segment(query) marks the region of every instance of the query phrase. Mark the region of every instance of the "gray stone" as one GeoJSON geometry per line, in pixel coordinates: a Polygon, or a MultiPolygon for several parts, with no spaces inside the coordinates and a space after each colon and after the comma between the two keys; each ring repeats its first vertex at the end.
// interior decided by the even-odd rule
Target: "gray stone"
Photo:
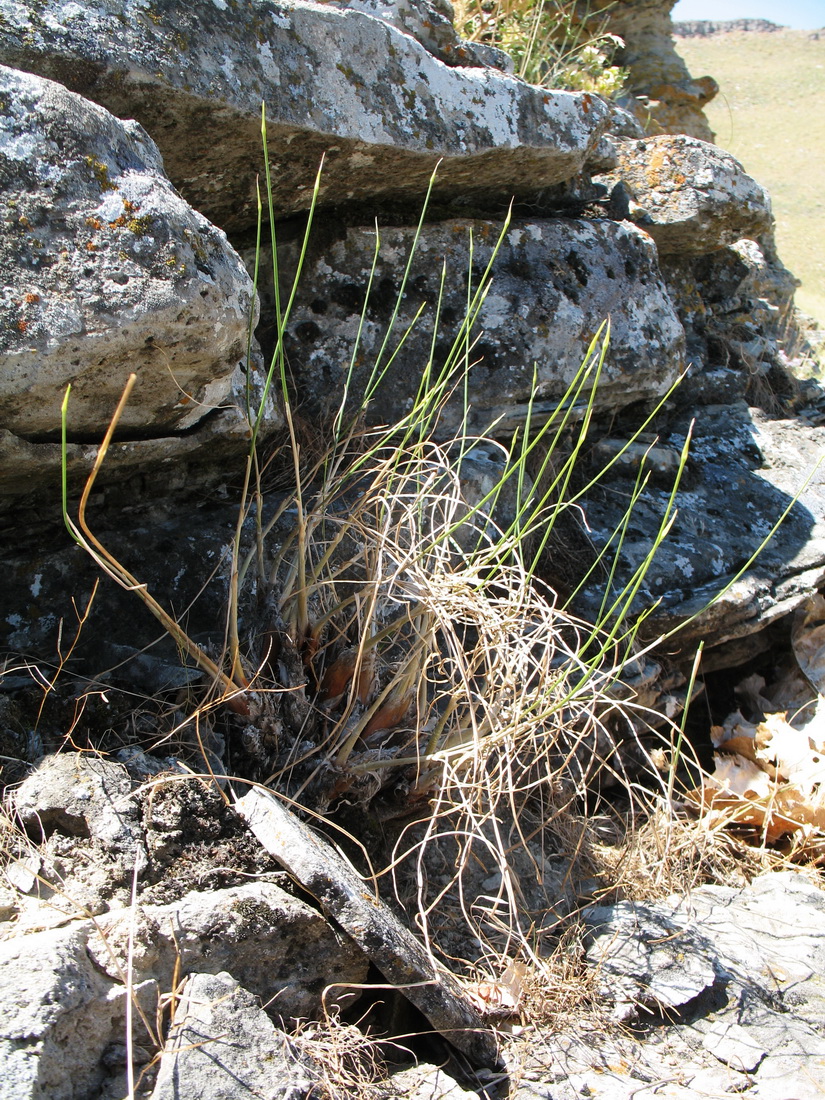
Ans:
{"type": "Polygon", "coordinates": [[[534,197],[551,185],[570,179],[581,169],[606,120],[607,108],[593,95],[539,89],[492,69],[447,67],[409,35],[362,12],[296,0],[260,3],[236,10],[223,0],[179,0],[151,9],[141,0],[106,0],[81,8],[68,0],[52,0],[24,5],[6,1],[0,7],[3,17],[0,61],[62,81],[122,117],[136,118],[160,144],[167,172],[189,202],[226,231],[251,227],[256,221],[255,180],[260,164],[260,115],[262,98],[267,103],[276,209],[281,216],[307,209],[321,154],[327,155],[319,200],[325,204],[365,202],[372,208],[392,202],[419,204],[436,163],[443,157],[436,193],[443,199],[509,201],[511,196],[534,197]]]}
{"type": "Polygon", "coordinates": [[[317,1016],[321,1011],[323,991],[332,986],[322,1002],[328,1009],[351,1004],[358,995],[358,986],[366,980],[368,962],[350,938],[334,931],[318,912],[272,883],[261,881],[221,890],[188,893],[177,902],[166,905],[138,905],[134,914],[130,908],[114,911],[98,917],[99,934],[90,937],[89,952],[101,970],[116,979],[126,968],[130,927],[135,927],[132,966],[141,980],[152,978],[164,989],[172,988],[174,973],[217,973],[230,968],[245,988],[259,997],[271,1013],[291,1020],[317,1016]]]}
{"type": "MultiPolygon", "coordinates": [[[[91,923],[85,923],[18,937],[0,943],[0,1065],[0,1097],[4,1100],[82,1100],[95,1094],[105,1075],[102,1059],[111,1042],[123,1042],[126,1010],[123,988],[109,981],[99,972],[85,949],[91,923]]],[[[147,983],[135,992],[153,1021],[158,991],[154,983],[147,983]]],[[[143,1029],[136,1012],[138,1035],[143,1029]]]]}
{"type": "Polygon", "coordinates": [[[192,975],[183,990],[164,1051],[152,1100],[302,1100],[313,1091],[313,1080],[286,1035],[274,1026],[255,998],[228,973],[210,975],[198,973],[192,975]]]}
{"type": "Polygon", "coordinates": [[[426,1063],[420,1063],[415,1066],[392,1075],[389,1084],[390,1094],[406,1100],[477,1100],[478,1092],[464,1089],[440,1067],[426,1063]]]}
{"type": "Polygon", "coordinates": [[[754,238],[772,229],[772,220],[769,196],[744,170],[736,159],[711,144],[686,136],[661,135],[637,140],[620,140],[617,144],[619,166],[604,177],[606,181],[621,181],[632,197],[630,217],[654,237],[660,254],[673,253],[701,254],[710,252],[744,238],[754,238]]]}
{"type": "MultiPolygon", "coordinates": [[[[821,466],[751,568],[735,579],[814,471],[825,443],[825,430],[795,418],[775,418],[740,401],[729,405],[701,406],[671,417],[668,428],[659,433],[659,448],[680,453],[690,422],[695,419],[688,463],[676,500],[676,518],[639,590],[637,608],[657,606],[645,627],[651,637],[685,624],[673,642],[688,654],[703,637],[710,655],[732,641],[751,636],[801,605],[825,579],[825,471],[821,466]]],[[[652,534],[663,516],[674,481],[671,473],[658,473],[653,462],[651,482],[635,506],[622,547],[622,561],[614,579],[617,593],[650,551],[652,534]]],[[[626,505],[615,495],[633,492],[635,473],[617,468],[611,474],[609,487],[591,492],[582,504],[593,545],[601,548],[622,520],[626,505]]],[[[583,615],[596,615],[602,595],[596,584],[580,595],[576,603],[583,615]]]]}
{"type": "Polygon", "coordinates": [[[748,1030],[734,1021],[722,1020],[713,1024],[705,1034],[702,1045],[720,1061],[740,1071],[751,1072],[757,1068],[767,1052],[754,1038],[748,1030]]]}
{"type": "MultiPolygon", "coordinates": [[[[536,220],[515,222],[507,231],[492,268],[492,285],[477,315],[468,379],[469,429],[506,435],[525,421],[536,367],[537,396],[533,406],[534,424],[546,420],[575,376],[602,321],[611,318],[610,347],[596,397],[597,409],[618,409],[633,401],[663,394],[678,377],[683,361],[683,332],[658,274],[655,250],[646,234],[630,226],[609,221],[536,220]]],[[[409,410],[431,353],[442,266],[446,262],[447,278],[438,316],[433,373],[436,378],[466,314],[472,238],[473,292],[503,230],[500,222],[449,221],[423,227],[384,365],[423,305],[426,309],[401,347],[375,397],[369,413],[372,422],[394,423],[409,410]]],[[[375,231],[351,228],[335,239],[311,243],[289,329],[287,348],[295,382],[296,404],[304,416],[329,417],[335,414],[353,354],[375,249],[375,231]]],[[[400,286],[400,275],[414,239],[413,229],[381,229],[381,245],[352,383],[354,393],[363,393],[386,334],[400,286]]],[[[444,435],[460,430],[463,411],[462,384],[437,429],[444,435]]],[[[462,362],[459,358],[454,376],[458,382],[462,362]]]]}
{"type": "Polygon", "coordinates": [[[313,832],[275,798],[255,787],[234,805],[265,849],[282,863],[294,878],[317,898],[325,912],[353,936],[388,981],[398,988],[429,1020],[431,1024],[477,1066],[495,1066],[498,1062],[498,1047],[493,1034],[488,1030],[456,977],[438,964],[426,949],[373,892],[350,865],[332,847],[313,832]]]}
{"type": "Polygon", "coordinates": [[[223,234],[184,203],[166,179],[158,150],[139,125],[122,121],[53,82],[2,68],[0,86],[4,107],[0,120],[0,148],[5,164],[0,209],[5,228],[1,256],[6,283],[0,303],[0,420],[7,431],[34,441],[60,439],[61,405],[68,382],[73,384],[67,419],[70,440],[102,435],[132,371],[139,380],[120,421],[123,434],[158,436],[190,428],[230,397],[233,376],[245,355],[252,296],[251,281],[223,234]]]}

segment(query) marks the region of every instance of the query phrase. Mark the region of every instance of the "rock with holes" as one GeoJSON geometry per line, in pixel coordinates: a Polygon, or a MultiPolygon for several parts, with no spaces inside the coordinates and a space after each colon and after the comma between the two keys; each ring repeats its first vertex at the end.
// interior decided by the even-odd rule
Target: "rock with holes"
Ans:
{"type": "Polygon", "coordinates": [[[261,166],[261,101],[266,101],[275,207],[280,216],[308,209],[321,156],[327,157],[319,195],[322,205],[366,204],[370,215],[397,204],[419,206],[434,167],[442,160],[435,192],[439,200],[506,205],[514,194],[533,201],[552,185],[571,179],[580,171],[607,120],[607,108],[597,96],[534,87],[494,69],[445,65],[407,32],[353,8],[295,0],[234,6],[223,0],[175,0],[151,7],[141,0],[100,0],[84,6],[65,0],[20,4],[4,0],[0,61],[61,81],[122,117],[135,118],[158,140],[169,176],[191,204],[228,232],[253,227],[256,220],[255,180],[261,166]]]}
{"type": "Polygon", "coordinates": [[[661,135],[642,139],[617,140],[618,166],[603,178],[604,182],[620,184],[627,194],[628,203],[627,216],[653,237],[661,254],[677,253],[698,254],[708,253],[744,238],[755,238],[773,228],[770,201],[766,191],[749,176],[735,158],[707,142],[683,135],[661,135]]]}
{"type": "Polygon", "coordinates": [[[655,249],[647,235],[629,224],[602,220],[516,220],[506,231],[502,222],[453,220],[423,227],[405,285],[401,278],[416,235],[412,227],[381,230],[379,257],[371,280],[375,231],[355,228],[320,236],[309,253],[288,332],[288,350],[295,383],[295,403],[304,415],[325,419],[333,416],[341,397],[361,327],[350,392],[362,393],[374,372],[388,368],[369,409],[374,422],[393,423],[410,409],[429,359],[433,379],[445,372],[456,392],[437,428],[444,435],[460,431],[467,401],[469,430],[505,437],[532,415],[533,425],[548,420],[576,376],[603,321],[610,318],[610,345],[594,398],[598,409],[611,410],[667,392],[682,368],[684,334],[659,274],[655,249]],[[462,327],[470,298],[476,293],[488,263],[493,276],[489,293],[473,307],[475,323],[468,342],[462,327]],[[400,308],[389,331],[400,294],[400,308]],[[442,265],[448,275],[442,288],[442,265]],[[531,406],[534,380],[538,388],[531,406]]]}
{"type": "Polygon", "coordinates": [[[98,918],[97,932],[89,938],[89,952],[101,970],[114,978],[125,969],[128,960],[130,927],[133,931],[132,966],[141,980],[155,980],[162,989],[172,988],[175,976],[197,971],[214,974],[227,969],[276,1016],[292,1021],[320,1016],[323,1004],[330,1010],[354,1003],[367,976],[367,959],[349,936],[333,929],[319,912],[271,882],[259,881],[222,890],[192,891],[168,905],[139,905],[134,915],[130,909],[114,910],[98,918]]]}
{"type": "Polygon", "coordinates": [[[121,122],[107,111],[49,80],[4,68],[0,70],[0,153],[3,165],[0,212],[3,228],[0,256],[5,283],[0,300],[0,428],[31,445],[60,439],[61,405],[69,382],[68,431],[70,442],[102,438],[129,375],[136,372],[137,384],[121,419],[121,433],[133,437],[162,436],[190,429],[232,398],[233,383],[245,354],[253,291],[250,279],[223,234],[187,205],[167,180],[156,145],[136,122],[121,122]]]}

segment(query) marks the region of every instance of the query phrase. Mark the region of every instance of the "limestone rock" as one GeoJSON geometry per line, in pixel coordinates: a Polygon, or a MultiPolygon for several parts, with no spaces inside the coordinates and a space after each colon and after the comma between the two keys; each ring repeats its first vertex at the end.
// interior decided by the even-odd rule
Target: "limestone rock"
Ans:
{"type": "Polygon", "coordinates": [[[528,197],[577,175],[606,120],[607,109],[596,96],[535,88],[492,69],[450,68],[432,56],[413,37],[359,11],[295,0],[235,9],[222,0],[176,0],[151,10],[138,0],[127,5],[103,0],[82,9],[67,0],[48,0],[34,4],[1,3],[0,61],[59,80],[123,117],[136,118],[158,141],[169,176],[193,206],[227,231],[250,228],[256,221],[255,181],[261,165],[260,120],[262,98],[267,103],[275,208],[281,217],[308,208],[321,155],[327,156],[320,194],[321,204],[366,203],[373,211],[392,202],[419,205],[436,162],[443,158],[436,192],[442,198],[507,202],[512,195],[528,197]]]}
{"type": "Polygon", "coordinates": [[[652,235],[661,254],[677,253],[696,254],[708,253],[744,238],[755,238],[771,229],[772,219],[769,197],[732,156],[705,142],[686,136],[661,135],[657,137],[617,141],[618,167],[603,178],[608,181],[621,182],[632,198],[629,217],[652,235]]]}
{"type": "Polygon", "coordinates": [[[138,124],[121,121],[52,81],[2,68],[0,86],[5,106],[0,121],[0,148],[5,162],[0,208],[4,228],[1,258],[6,283],[0,303],[0,424],[11,433],[33,441],[59,439],[61,402],[68,382],[73,384],[68,416],[69,439],[99,438],[109,421],[129,373],[137,372],[139,382],[120,422],[123,434],[156,436],[191,428],[229,397],[232,376],[246,352],[246,335],[252,300],[252,283],[223,234],[185,204],[166,179],[158,150],[138,124]]]}
{"type": "Polygon", "coordinates": [[[620,1004],[691,1005],[690,1025],[672,1030],[700,1036],[702,1047],[732,1071],[748,1074],[749,1090],[753,1096],[779,1100],[791,1092],[802,1100],[817,1098],[825,1087],[825,1042],[818,1030],[825,984],[822,979],[825,956],[825,893],[797,871],[761,875],[743,890],[717,886],[698,887],[685,897],[644,904],[624,902],[614,906],[585,909],[584,918],[592,932],[588,960],[599,968],[600,982],[608,997],[620,1004]]]}
{"type": "Polygon", "coordinates": [[[626,45],[617,53],[616,62],[631,70],[630,89],[626,97],[626,103],[649,133],[685,133],[706,141],[713,141],[713,135],[702,109],[718,92],[718,84],[710,77],[692,78],[673,41],[671,15],[673,0],[597,0],[595,3],[579,4],[591,19],[605,18],[608,30],[622,38],[626,45]]]}
{"type": "MultiPolygon", "coordinates": [[[[95,1095],[106,1075],[102,1060],[111,1043],[123,1042],[126,1006],[123,988],[102,976],[85,950],[90,923],[13,938],[0,943],[0,1059],[3,1069],[0,1086],[1,1100],[80,1100],[95,1095]]],[[[153,1020],[157,999],[157,987],[151,982],[136,989],[139,1001],[153,1020]]],[[[138,1021],[135,1038],[147,1040],[138,1021]]]]}
{"type": "Polygon", "coordinates": [[[134,916],[131,909],[116,910],[98,917],[99,932],[89,938],[89,953],[101,970],[114,978],[126,970],[130,926],[136,928],[132,967],[141,980],[154,979],[162,989],[172,988],[173,975],[193,972],[216,974],[227,969],[274,1014],[293,1020],[320,1015],[322,994],[328,985],[334,987],[323,1001],[328,1009],[353,1003],[367,974],[367,961],[351,939],[333,930],[317,911],[271,882],[261,881],[221,890],[193,891],[168,906],[139,905],[134,916]]]}
{"type": "MultiPolygon", "coordinates": [[[[538,396],[533,407],[534,424],[549,416],[573,379],[602,321],[611,318],[610,349],[597,393],[596,408],[611,410],[667,391],[682,367],[683,333],[659,276],[654,248],[646,234],[628,225],[605,220],[556,220],[516,221],[507,232],[492,268],[492,286],[481,306],[473,336],[478,338],[469,355],[468,393],[470,430],[484,432],[495,422],[497,434],[506,435],[524,421],[532,390],[534,363],[537,369],[538,396]]],[[[289,328],[287,348],[295,383],[295,402],[303,415],[325,418],[335,414],[353,354],[375,249],[375,232],[354,228],[310,247],[289,328]]],[[[433,372],[437,376],[468,308],[467,274],[472,260],[474,291],[501,234],[502,223],[451,221],[423,227],[384,366],[423,304],[425,310],[404,342],[370,408],[372,422],[394,423],[409,410],[431,352],[443,263],[448,275],[440,305],[433,372]]],[[[378,356],[395,306],[402,271],[414,237],[412,228],[381,229],[381,246],[352,383],[354,392],[362,393],[378,356]]],[[[459,429],[463,416],[461,387],[438,428],[445,436],[459,429]]]]}
{"type": "Polygon", "coordinates": [[[228,973],[208,974],[192,974],[183,990],[164,1051],[152,1100],[270,1100],[300,1100],[314,1092],[312,1079],[286,1035],[276,1029],[255,998],[228,973]]]}
{"type": "Polygon", "coordinates": [[[431,3],[427,0],[332,0],[337,7],[354,10],[381,20],[416,39],[428,52],[448,65],[470,67],[489,66],[511,74],[515,68],[511,57],[501,50],[483,44],[461,40],[453,24],[452,4],[431,3]]]}
{"type": "MultiPolygon", "coordinates": [[[[650,484],[634,509],[624,540],[621,566],[614,580],[621,587],[649,552],[651,534],[663,516],[674,481],[672,472],[691,422],[695,421],[688,465],[676,498],[677,516],[641,586],[638,607],[660,602],[647,626],[655,634],[692,619],[671,642],[687,653],[704,637],[709,649],[754,634],[803,603],[825,578],[825,475],[821,467],[793,507],[790,502],[814,470],[825,443],[825,428],[811,427],[799,418],[775,418],[736,400],[729,405],[706,405],[680,411],[659,434],[658,446],[671,454],[671,466],[660,473],[653,464],[650,484]],[[788,516],[750,569],[736,578],[787,508],[788,516]]],[[[616,501],[632,491],[637,470],[616,468],[608,490],[597,489],[582,503],[593,545],[601,547],[619,523],[626,507],[616,501]]],[[[596,613],[601,595],[595,586],[581,595],[578,607],[584,615],[596,613]]]]}

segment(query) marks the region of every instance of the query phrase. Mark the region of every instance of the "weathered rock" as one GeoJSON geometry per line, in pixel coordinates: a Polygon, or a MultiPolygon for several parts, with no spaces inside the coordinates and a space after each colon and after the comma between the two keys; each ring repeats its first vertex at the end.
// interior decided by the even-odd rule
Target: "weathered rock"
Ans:
{"type": "Polygon", "coordinates": [[[245,354],[252,295],[251,281],[223,234],[185,204],[167,181],[157,148],[138,124],[120,122],[106,111],[50,81],[4,68],[0,74],[4,108],[0,121],[0,149],[5,165],[0,206],[5,227],[1,257],[6,283],[0,307],[2,366],[0,373],[0,420],[6,430],[31,440],[60,438],[61,404],[68,382],[73,383],[67,421],[70,440],[103,434],[130,372],[136,372],[139,381],[121,419],[121,432],[137,436],[162,435],[190,428],[229,397],[233,375],[245,354]]]}
{"type": "Polygon", "coordinates": [[[313,1091],[312,1079],[286,1035],[278,1030],[260,1007],[257,998],[246,992],[229,973],[199,974],[191,975],[181,995],[164,1051],[152,1100],[261,1100],[302,1100],[313,1091]]]}
{"type": "Polygon", "coordinates": [[[188,893],[178,901],[165,906],[139,905],[133,909],[116,910],[98,917],[99,933],[90,937],[89,952],[100,969],[114,979],[126,971],[130,927],[134,929],[133,971],[141,980],[154,979],[162,989],[172,989],[173,975],[194,972],[214,974],[230,969],[247,990],[259,997],[272,1014],[293,1020],[320,1015],[325,987],[333,987],[324,999],[327,1009],[352,1003],[367,974],[367,960],[351,939],[334,931],[317,911],[271,882],[260,881],[222,890],[188,893]]]}
{"type": "Polygon", "coordinates": [[[710,77],[692,78],[674,45],[670,12],[676,0],[619,0],[615,4],[608,0],[589,0],[576,6],[591,20],[605,19],[608,30],[624,39],[624,47],[618,51],[615,61],[630,70],[629,92],[625,98],[627,106],[636,114],[648,133],[685,133],[709,142],[714,136],[702,109],[718,92],[718,84],[710,77]]]}
{"type": "Polygon", "coordinates": [[[477,1100],[478,1092],[464,1089],[440,1067],[426,1063],[420,1063],[415,1066],[395,1074],[391,1078],[389,1084],[391,1090],[390,1094],[406,1100],[477,1100]]]}
{"type": "MultiPolygon", "coordinates": [[[[666,392],[682,370],[683,334],[659,277],[654,250],[647,235],[631,226],[610,221],[537,220],[514,223],[505,235],[492,268],[493,284],[479,311],[468,376],[469,430],[506,435],[525,421],[536,369],[537,398],[533,404],[534,423],[539,423],[553,411],[585,359],[589,344],[606,317],[611,321],[610,348],[597,392],[596,407],[609,410],[666,392]]],[[[394,359],[370,409],[373,422],[395,423],[410,407],[431,354],[443,261],[449,273],[440,302],[433,374],[436,378],[460,329],[467,307],[467,273],[472,263],[474,291],[501,235],[502,223],[451,221],[423,227],[393,334],[382,360],[384,366],[423,305],[427,307],[394,359]]],[[[288,352],[295,385],[296,404],[304,416],[331,418],[340,402],[357,335],[375,250],[375,232],[352,228],[337,239],[311,243],[289,329],[288,352]]],[[[400,275],[415,236],[412,229],[381,230],[381,247],[351,385],[353,392],[362,394],[376,362],[400,291],[400,275]]],[[[463,416],[463,383],[438,426],[444,436],[460,430],[463,416]]],[[[463,362],[459,356],[454,375],[457,381],[463,362]]]]}
{"type": "MultiPolygon", "coordinates": [[[[82,1100],[95,1094],[107,1074],[102,1060],[111,1043],[125,1041],[126,1000],[124,987],[103,977],[85,950],[91,922],[18,937],[0,943],[0,1061],[3,1067],[0,1090],[3,1100],[82,1100]]],[[[152,982],[134,986],[136,997],[150,1020],[154,1020],[158,996],[157,986],[152,982]]],[[[139,1042],[147,1037],[136,1011],[136,1037],[139,1042]]]]}
{"type": "Polygon", "coordinates": [[[126,769],[118,763],[83,753],[66,752],[46,757],[14,793],[14,807],[22,824],[36,841],[45,840],[39,874],[23,892],[33,891],[48,900],[50,908],[69,916],[102,911],[113,896],[128,891],[134,875],[140,875],[147,866],[147,854],[137,806],[130,797],[132,785],[126,769]]]}
{"type": "Polygon", "coordinates": [[[813,1100],[825,1088],[825,1042],[818,1030],[825,984],[822,979],[825,956],[825,893],[797,872],[761,875],[743,890],[714,886],[699,887],[687,897],[646,904],[623,902],[615,906],[589,908],[584,915],[593,939],[587,956],[598,971],[603,990],[617,1005],[691,1006],[690,1027],[674,1029],[699,1039],[700,1046],[732,1070],[749,1074],[751,1095],[779,1100],[791,1088],[795,1097],[813,1100]]]}
{"type": "Polygon", "coordinates": [[[660,254],[678,253],[699,254],[711,252],[744,238],[754,238],[772,229],[772,218],[769,197],[732,156],[705,142],[686,136],[661,135],[657,137],[618,141],[618,167],[604,177],[605,181],[620,182],[632,198],[628,216],[653,236],[660,254]]]}
{"type": "Polygon", "coordinates": [[[308,208],[320,156],[327,155],[320,193],[321,203],[419,204],[436,163],[443,158],[436,188],[438,197],[506,202],[513,196],[532,198],[552,184],[571,179],[581,168],[608,114],[598,97],[538,89],[491,69],[450,68],[434,58],[413,37],[361,12],[296,0],[262,3],[245,12],[223,3],[174,1],[153,9],[140,0],[127,4],[104,0],[82,10],[63,0],[28,5],[0,4],[3,17],[0,61],[62,81],[120,116],[138,119],[159,143],[169,176],[191,204],[227,231],[248,228],[256,221],[255,180],[260,167],[260,100],[267,102],[275,208],[282,216],[308,208]]]}
{"type": "Polygon", "coordinates": [[[254,788],[234,805],[264,847],[284,865],[300,884],[317,898],[325,912],[353,936],[388,981],[392,982],[428,1018],[432,1025],[477,1066],[494,1066],[499,1062],[497,1043],[453,974],[437,965],[431,954],[367,886],[351,865],[274,798],[254,788]]]}
{"type": "Polygon", "coordinates": [[[479,43],[461,40],[453,24],[452,3],[431,3],[427,0],[332,0],[336,7],[350,9],[383,21],[416,39],[430,54],[449,65],[469,67],[490,66],[511,74],[515,70],[512,58],[501,50],[479,43]]]}
{"type": "MultiPolygon", "coordinates": [[[[647,625],[651,633],[670,630],[691,618],[672,642],[687,653],[703,638],[709,650],[741,637],[752,635],[801,604],[825,579],[825,473],[821,467],[751,568],[736,578],[817,466],[825,439],[825,430],[796,419],[775,419],[739,401],[728,405],[707,405],[680,413],[660,435],[657,450],[669,453],[671,472],[653,472],[651,482],[634,509],[623,544],[621,565],[613,581],[622,587],[650,551],[652,533],[662,519],[674,481],[672,473],[691,421],[695,419],[690,456],[676,500],[677,515],[640,588],[639,606],[659,604],[647,625]]],[[[596,490],[582,503],[592,541],[601,548],[622,519],[626,505],[616,502],[633,492],[636,471],[617,468],[607,491],[596,490]]],[[[578,605],[584,615],[596,614],[601,596],[595,587],[581,594],[578,605]]]]}

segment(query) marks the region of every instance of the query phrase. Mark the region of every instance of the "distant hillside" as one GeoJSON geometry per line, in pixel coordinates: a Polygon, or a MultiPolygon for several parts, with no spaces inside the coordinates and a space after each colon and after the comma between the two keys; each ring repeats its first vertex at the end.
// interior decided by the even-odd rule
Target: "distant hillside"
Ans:
{"type": "Polygon", "coordinates": [[[701,20],[674,22],[673,27],[673,34],[678,37],[707,37],[712,35],[739,32],[775,32],[786,28],[768,20],[762,19],[740,19],[729,21],[717,21],[701,20]]]}
{"type": "Polygon", "coordinates": [[[677,48],[695,78],[710,74],[720,83],[720,94],[704,109],[719,144],[739,159],[750,174],[770,190],[776,222],[776,237],[781,259],[802,281],[796,304],[825,324],[825,129],[825,33],[783,29],[776,33],[731,33],[679,38],[677,48]]]}

